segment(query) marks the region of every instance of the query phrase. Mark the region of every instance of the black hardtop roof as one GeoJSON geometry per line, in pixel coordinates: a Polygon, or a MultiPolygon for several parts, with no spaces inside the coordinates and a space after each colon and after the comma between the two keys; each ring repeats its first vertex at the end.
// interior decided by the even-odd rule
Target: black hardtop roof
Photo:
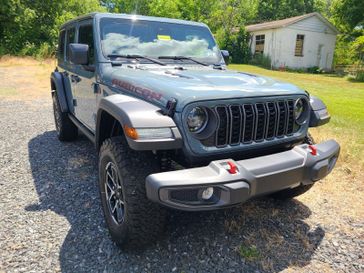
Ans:
{"type": "Polygon", "coordinates": [[[159,17],[147,16],[132,14],[109,13],[107,13],[93,12],[88,14],[82,15],[66,22],[66,23],[62,24],[60,28],[62,29],[77,22],[82,21],[87,19],[91,19],[95,17],[102,18],[119,18],[121,19],[140,20],[148,21],[163,22],[190,25],[203,26],[207,26],[203,23],[190,21],[177,19],[159,17]]]}

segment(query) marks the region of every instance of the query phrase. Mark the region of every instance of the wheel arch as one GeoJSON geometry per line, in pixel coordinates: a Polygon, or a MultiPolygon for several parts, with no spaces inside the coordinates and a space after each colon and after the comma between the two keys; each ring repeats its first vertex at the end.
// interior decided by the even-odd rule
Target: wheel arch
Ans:
{"type": "Polygon", "coordinates": [[[160,108],[142,100],[133,97],[120,94],[115,94],[100,99],[96,119],[95,144],[98,152],[104,140],[109,137],[114,136],[117,134],[125,136],[124,131],[124,125],[135,128],[171,128],[175,138],[167,139],[155,139],[139,141],[126,137],[129,147],[135,150],[148,150],[171,149],[182,148],[182,137],[178,130],[176,125],[171,117],[163,115],[160,108]]]}
{"type": "Polygon", "coordinates": [[[52,96],[57,95],[58,102],[59,102],[62,113],[69,113],[70,109],[67,102],[67,98],[64,87],[62,74],[58,72],[52,72],[50,79],[52,96]]]}
{"type": "Polygon", "coordinates": [[[95,144],[98,152],[103,142],[108,138],[115,136],[124,136],[124,132],[122,126],[123,126],[120,120],[114,116],[104,109],[99,109],[99,110],[97,114],[96,135],[95,144]]]}

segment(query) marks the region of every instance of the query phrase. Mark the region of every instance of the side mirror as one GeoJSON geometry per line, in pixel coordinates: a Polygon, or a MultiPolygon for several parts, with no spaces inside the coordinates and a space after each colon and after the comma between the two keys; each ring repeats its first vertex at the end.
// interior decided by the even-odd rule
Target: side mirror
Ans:
{"type": "Polygon", "coordinates": [[[86,44],[82,44],[72,43],[70,44],[69,45],[69,58],[71,62],[72,63],[78,65],[88,65],[89,59],[88,61],[88,56],[89,46],[86,44]]]}
{"type": "Polygon", "coordinates": [[[230,56],[229,51],[225,50],[221,50],[221,53],[223,57],[226,64],[229,64],[229,58],[230,56]]]}

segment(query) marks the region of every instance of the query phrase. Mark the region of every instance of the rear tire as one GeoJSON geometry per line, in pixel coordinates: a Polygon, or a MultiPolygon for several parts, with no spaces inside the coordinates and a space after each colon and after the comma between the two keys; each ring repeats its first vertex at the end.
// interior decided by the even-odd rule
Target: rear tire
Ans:
{"type": "Polygon", "coordinates": [[[56,92],[52,97],[53,101],[53,108],[55,123],[58,139],[61,141],[70,141],[75,140],[78,136],[78,129],[74,124],[69,118],[67,113],[63,113],[61,110],[59,102],[57,96],[56,92]]]}
{"type": "Polygon", "coordinates": [[[140,248],[155,241],[163,231],[166,217],[165,210],[158,205],[148,200],[146,194],[145,179],[149,174],[161,171],[159,165],[152,153],[144,152],[137,152],[129,148],[123,137],[114,137],[104,141],[100,149],[99,158],[99,185],[104,216],[112,238],[118,246],[123,247],[140,248]],[[115,175],[111,178],[113,171],[115,175]]]}
{"type": "MultiPolygon", "coordinates": [[[[312,188],[314,184],[309,184],[307,185],[301,185],[295,188],[287,189],[274,193],[271,196],[276,199],[283,200],[291,199],[295,197],[303,194],[312,188]]],[[[307,135],[304,140],[304,143],[311,145],[315,144],[315,142],[313,138],[310,133],[307,133],[307,135]]]]}

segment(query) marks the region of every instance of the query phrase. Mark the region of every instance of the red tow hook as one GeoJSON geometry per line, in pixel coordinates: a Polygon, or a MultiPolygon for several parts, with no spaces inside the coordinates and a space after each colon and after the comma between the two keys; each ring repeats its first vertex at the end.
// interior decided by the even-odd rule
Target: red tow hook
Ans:
{"type": "Polygon", "coordinates": [[[230,161],[227,162],[227,163],[229,166],[230,167],[226,170],[231,174],[236,174],[238,172],[238,168],[237,168],[236,164],[230,161]]]}
{"type": "Polygon", "coordinates": [[[309,147],[311,155],[316,156],[317,154],[317,149],[314,145],[310,145],[307,147],[309,147]]]}

